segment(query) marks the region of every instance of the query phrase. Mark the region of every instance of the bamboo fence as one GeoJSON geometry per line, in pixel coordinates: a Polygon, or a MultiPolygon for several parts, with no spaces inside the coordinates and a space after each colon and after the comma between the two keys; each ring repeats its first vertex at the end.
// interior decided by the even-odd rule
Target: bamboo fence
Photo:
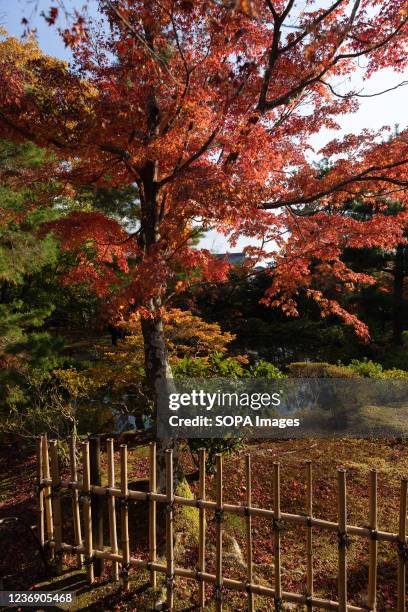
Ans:
{"type": "Polygon", "coordinates": [[[82,455],[82,479],[78,478],[75,440],[70,440],[70,480],[61,480],[56,441],[47,441],[47,435],[41,435],[37,441],[38,527],[41,541],[54,559],[58,570],[62,571],[64,554],[75,554],[79,566],[85,566],[89,583],[94,581],[94,563],[98,558],[111,562],[111,576],[114,581],[120,579],[124,589],[129,587],[129,572],[131,568],[149,570],[151,587],[157,587],[157,573],[165,574],[167,610],[174,608],[174,578],[180,577],[198,582],[198,607],[202,610],[211,601],[206,601],[205,584],[214,585],[214,595],[211,599],[217,611],[222,611],[225,592],[229,590],[248,593],[247,609],[254,612],[256,595],[271,598],[275,612],[280,612],[285,601],[312,609],[335,610],[350,612],[377,611],[377,586],[378,542],[387,542],[395,545],[398,558],[397,583],[397,612],[406,611],[406,567],[408,560],[408,541],[406,529],[408,480],[401,479],[399,525],[398,533],[377,530],[377,472],[372,470],[369,476],[369,514],[367,527],[347,524],[347,503],[346,470],[338,469],[338,522],[333,522],[313,516],[312,487],[312,463],[306,461],[306,502],[304,514],[293,514],[282,511],[280,501],[280,463],[273,463],[273,510],[251,506],[251,461],[248,455],[245,463],[246,496],[245,505],[228,504],[223,502],[223,462],[221,454],[216,457],[216,498],[214,502],[206,498],[205,450],[199,451],[199,497],[192,499],[175,495],[173,487],[173,457],[171,449],[166,452],[166,492],[157,493],[156,476],[156,445],[151,442],[149,457],[150,471],[148,492],[128,489],[127,445],[120,445],[120,487],[115,486],[114,448],[112,439],[107,439],[108,486],[91,485],[89,445],[87,441],[81,443],[82,455]],[[313,588],[313,532],[317,529],[338,534],[338,601],[316,597],[313,588]],[[281,532],[283,524],[304,526],[306,530],[306,593],[287,592],[282,589],[281,532]],[[196,568],[177,567],[174,557],[174,506],[197,507],[199,512],[198,561],[196,568]],[[226,513],[244,517],[246,526],[246,581],[228,578],[223,575],[223,520],[226,513]],[[369,569],[367,591],[367,605],[363,607],[349,604],[347,592],[347,549],[350,536],[365,538],[369,544],[369,569]],[[272,587],[253,583],[253,545],[251,520],[254,516],[271,520],[273,538],[274,566],[272,587]],[[145,560],[132,557],[129,539],[129,502],[144,501],[148,503],[149,533],[149,559],[145,560]],[[109,531],[110,546],[97,549],[93,546],[91,495],[105,497],[108,505],[109,531]],[[61,495],[71,491],[75,544],[64,543],[62,535],[61,495]],[[166,563],[157,562],[156,537],[157,526],[156,513],[158,503],[166,506],[166,563]],[[206,514],[213,513],[216,522],[215,543],[215,574],[206,571],[206,514]],[[116,498],[120,503],[120,551],[118,545],[116,521],[116,498]],[[81,524],[80,501],[82,506],[83,539],[81,524]]]}

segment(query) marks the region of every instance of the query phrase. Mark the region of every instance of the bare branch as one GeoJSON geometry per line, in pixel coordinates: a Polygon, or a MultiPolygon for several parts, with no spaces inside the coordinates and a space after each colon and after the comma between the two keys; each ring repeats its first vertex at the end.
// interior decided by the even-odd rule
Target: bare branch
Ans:
{"type": "Polygon", "coordinates": [[[299,204],[307,204],[315,202],[320,199],[333,193],[346,190],[344,188],[354,183],[370,181],[386,182],[408,188],[408,178],[405,180],[395,179],[392,177],[374,173],[385,171],[405,165],[408,165],[408,158],[382,166],[372,166],[353,176],[347,178],[328,188],[309,196],[296,198],[287,201],[281,200],[274,202],[269,202],[261,204],[259,208],[267,210],[277,209],[286,206],[291,206],[299,204]]]}
{"type": "Polygon", "coordinates": [[[289,1],[286,7],[281,15],[281,19],[283,23],[284,20],[289,14],[295,3],[295,0],[289,0],[289,1]]]}
{"type": "Polygon", "coordinates": [[[354,97],[367,98],[376,97],[397,89],[403,86],[408,85],[408,81],[403,81],[393,87],[375,93],[369,94],[364,94],[353,92],[346,94],[340,94],[336,92],[331,84],[321,78],[319,82],[320,82],[326,86],[331,92],[334,96],[344,99],[349,99],[354,97]]]}
{"type": "Polygon", "coordinates": [[[358,52],[353,53],[341,54],[336,58],[336,63],[341,59],[350,59],[360,57],[366,55],[383,47],[395,37],[404,26],[404,25],[408,23],[408,16],[398,25],[398,27],[384,39],[378,43],[366,49],[364,49],[358,52]]]}
{"type": "Polygon", "coordinates": [[[325,68],[321,70],[319,74],[313,76],[313,73],[309,73],[304,80],[291,90],[282,94],[273,100],[265,101],[261,107],[259,103],[257,109],[260,112],[268,111],[285,104],[295,97],[307,87],[317,82],[321,81],[323,76],[328,73],[330,69],[343,59],[350,59],[359,57],[363,55],[367,55],[383,47],[391,41],[408,21],[406,17],[393,32],[379,43],[358,52],[353,53],[334,55],[344,40],[343,37],[338,41],[332,55],[333,59],[329,62],[325,68]]]}
{"type": "Polygon", "coordinates": [[[280,51],[282,54],[286,52],[292,48],[296,46],[310,33],[310,29],[313,28],[329,16],[332,12],[336,10],[337,8],[344,0],[337,0],[334,4],[329,7],[310,24],[308,26],[301,34],[292,41],[283,47],[280,51]]]}

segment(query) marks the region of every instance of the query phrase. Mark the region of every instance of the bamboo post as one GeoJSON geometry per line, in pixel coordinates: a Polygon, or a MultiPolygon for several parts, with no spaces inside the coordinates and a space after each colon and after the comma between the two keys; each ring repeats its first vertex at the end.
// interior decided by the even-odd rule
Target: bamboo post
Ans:
{"type": "MultiPolygon", "coordinates": [[[[72,489],[72,507],[75,541],[75,545],[78,547],[82,545],[82,538],[79,503],[79,493],[77,489],[72,489]]],[[[75,483],[77,482],[76,444],[76,439],[73,434],[69,439],[70,469],[71,481],[75,483]]],[[[83,555],[77,552],[77,563],[79,568],[81,568],[83,563],[83,555]]]]}
{"type": "Polygon", "coordinates": [[[281,611],[282,601],[281,572],[281,537],[280,533],[281,529],[281,519],[280,496],[280,464],[276,461],[274,464],[274,512],[273,521],[274,543],[275,573],[275,595],[274,599],[276,612],[281,611]]]}
{"type": "Polygon", "coordinates": [[[38,436],[36,439],[37,472],[37,495],[38,499],[37,514],[37,536],[43,549],[45,542],[44,519],[44,500],[43,477],[43,453],[42,449],[43,441],[43,436],[38,436]]]}
{"type": "MultiPolygon", "coordinates": [[[[104,545],[103,512],[104,501],[102,497],[91,492],[91,498],[93,538],[93,545],[96,550],[103,551],[104,545]]],[[[100,436],[92,436],[90,439],[90,473],[91,485],[101,486],[101,464],[100,441],[100,436]]],[[[94,559],[94,573],[95,577],[101,577],[104,570],[104,559],[99,557],[94,559]]]]}
{"type": "Polygon", "coordinates": [[[222,612],[222,590],[223,582],[222,573],[223,531],[222,527],[223,515],[223,458],[221,454],[216,454],[216,511],[215,515],[216,521],[216,575],[215,590],[216,612],[222,612]]]}
{"type": "Polygon", "coordinates": [[[173,451],[167,448],[166,453],[166,575],[167,597],[166,601],[168,610],[172,611],[174,603],[174,558],[173,535],[173,503],[174,499],[173,482],[173,451]]]}
{"type": "Polygon", "coordinates": [[[371,535],[369,543],[369,571],[368,594],[368,606],[370,611],[375,612],[376,608],[377,569],[378,545],[377,536],[376,538],[377,530],[377,471],[373,469],[370,472],[370,477],[369,516],[369,526],[371,535]]]}
{"type": "Polygon", "coordinates": [[[52,503],[54,521],[55,541],[55,547],[56,569],[58,574],[62,574],[63,562],[62,539],[62,517],[60,493],[61,481],[59,470],[58,449],[56,440],[51,440],[50,445],[51,473],[52,483],[52,495],[51,499],[52,503]]]}
{"type": "Polygon", "coordinates": [[[338,552],[338,564],[339,568],[338,577],[339,607],[339,612],[347,612],[347,558],[346,554],[347,540],[347,527],[346,492],[346,471],[343,469],[339,469],[338,472],[338,552]]]}
{"type": "Polygon", "coordinates": [[[121,531],[122,553],[122,567],[121,571],[122,585],[124,589],[128,590],[129,586],[130,553],[129,533],[128,516],[128,485],[127,462],[127,445],[124,444],[120,446],[120,453],[121,469],[120,473],[121,487],[121,531]]]}
{"type": "Polygon", "coordinates": [[[94,580],[94,570],[92,560],[93,552],[92,529],[92,516],[90,492],[90,466],[89,445],[89,441],[83,441],[82,446],[83,474],[83,494],[82,498],[83,506],[84,528],[85,550],[85,561],[87,572],[88,583],[92,584],[94,580]]]}
{"type": "MultiPolygon", "coordinates": [[[[205,510],[200,504],[199,511],[199,544],[198,567],[202,579],[202,573],[205,573],[205,532],[205,510]]],[[[206,495],[206,484],[205,480],[206,474],[206,452],[202,447],[199,451],[199,501],[205,501],[206,495]]],[[[199,583],[199,606],[200,610],[204,610],[205,604],[205,582],[201,579],[199,583]]]]}
{"type": "Polygon", "coordinates": [[[398,570],[398,604],[397,608],[398,612],[405,612],[406,608],[406,569],[405,569],[407,549],[406,532],[407,506],[407,491],[408,479],[401,479],[400,498],[400,506],[399,529],[398,535],[399,537],[399,547],[398,570]]]}
{"type": "MultiPolygon", "coordinates": [[[[54,539],[54,528],[52,508],[52,498],[51,500],[52,493],[51,486],[47,485],[44,488],[44,496],[46,520],[47,542],[49,545],[54,539]]],[[[48,438],[46,432],[43,436],[42,450],[43,458],[43,474],[45,479],[50,480],[49,452],[48,449],[48,438]]],[[[49,558],[54,559],[54,549],[49,547],[49,558]]]]}
{"type": "MultiPolygon", "coordinates": [[[[157,545],[156,512],[156,501],[149,499],[149,559],[150,563],[155,563],[157,555],[157,545]]],[[[157,484],[156,465],[156,442],[151,442],[149,447],[150,453],[149,491],[151,493],[156,493],[157,484]]],[[[155,570],[150,570],[150,586],[155,589],[157,586],[157,574],[155,570]]]]}
{"type": "MultiPolygon", "coordinates": [[[[306,543],[307,577],[307,597],[312,599],[314,590],[313,585],[313,537],[311,524],[309,523],[306,528],[306,543]]],[[[311,519],[313,515],[313,486],[312,463],[309,459],[306,463],[306,510],[307,516],[311,519]]],[[[308,605],[308,609],[312,609],[312,604],[308,605]]]]}
{"type": "MultiPolygon", "coordinates": [[[[115,497],[109,494],[108,501],[109,531],[111,550],[112,554],[118,554],[117,530],[116,519],[116,512],[115,497]]],[[[115,488],[115,477],[114,454],[114,442],[112,438],[108,438],[107,441],[107,453],[108,475],[108,488],[115,488]]],[[[119,580],[119,568],[117,560],[112,562],[111,571],[112,578],[115,582],[119,580]]]]}
{"type": "MultiPolygon", "coordinates": [[[[252,585],[253,577],[252,542],[252,521],[250,513],[247,511],[246,518],[246,541],[247,563],[247,580],[250,586],[252,585]]],[[[251,458],[249,454],[246,457],[246,506],[248,510],[251,506],[251,458]]],[[[250,612],[254,612],[254,596],[250,587],[248,595],[248,609],[250,612]]]]}

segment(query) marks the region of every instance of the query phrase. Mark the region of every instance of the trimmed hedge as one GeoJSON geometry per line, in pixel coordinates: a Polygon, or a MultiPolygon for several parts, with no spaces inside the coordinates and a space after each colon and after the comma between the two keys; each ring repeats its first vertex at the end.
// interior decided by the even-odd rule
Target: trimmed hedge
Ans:
{"type": "Polygon", "coordinates": [[[348,366],[331,364],[324,362],[298,362],[292,363],[287,366],[289,377],[298,378],[364,378],[387,379],[408,379],[408,371],[400,369],[383,369],[382,365],[367,359],[361,361],[354,359],[348,366]]]}
{"type": "Polygon", "coordinates": [[[331,364],[323,362],[296,362],[289,365],[288,368],[289,376],[295,378],[359,378],[358,374],[345,366],[331,364]]]}

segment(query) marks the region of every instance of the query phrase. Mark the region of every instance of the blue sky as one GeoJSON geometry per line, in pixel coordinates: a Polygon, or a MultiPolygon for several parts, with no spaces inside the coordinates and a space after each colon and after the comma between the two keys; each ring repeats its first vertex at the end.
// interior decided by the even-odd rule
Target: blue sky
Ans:
{"type": "MultiPolygon", "coordinates": [[[[20,36],[24,29],[21,21],[23,17],[27,18],[32,16],[30,26],[38,29],[38,39],[41,47],[47,54],[60,57],[69,60],[70,54],[64,45],[54,28],[49,27],[44,20],[39,14],[42,10],[46,11],[50,4],[47,0],[38,0],[38,10],[35,9],[37,2],[32,0],[0,0],[0,23],[12,36],[20,36]]],[[[82,2],[77,1],[70,3],[74,6],[82,7],[82,2]]]]}
{"type": "MultiPolygon", "coordinates": [[[[407,126],[408,87],[402,87],[378,97],[360,99],[360,108],[357,113],[340,117],[338,121],[341,127],[340,131],[324,130],[311,138],[311,145],[318,149],[331,139],[346,133],[359,133],[363,128],[378,129],[385,125],[392,125],[399,124],[401,128],[407,126]]],[[[30,14],[36,2],[32,0],[0,0],[0,23],[11,35],[20,36],[23,30],[21,23],[22,17],[30,14]]],[[[54,28],[49,27],[38,14],[32,21],[32,26],[38,28],[38,40],[42,50],[48,54],[60,57],[69,61],[70,55],[54,28]]],[[[378,73],[370,80],[363,84],[358,73],[354,76],[352,86],[359,90],[364,87],[363,93],[368,94],[375,93],[393,87],[408,77],[387,69],[378,73]]],[[[228,244],[225,238],[216,232],[209,232],[202,242],[202,246],[218,252],[228,250],[228,244]]],[[[343,93],[350,89],[350,82],[336,84],[337,91],[343,93]]],[[[84,0],[71,0],[65,4],[75,8],[81,8],[84,0]]],[[[233,250],[240,250],[251,242],[246,238],[242,238],[233,250]]],[[[50,6],[48,0],[38,0],[39,12],[50,6]]],[[[96,11],[97,4],[96,0],[89,0],[90,14],[96,11]]]]}

